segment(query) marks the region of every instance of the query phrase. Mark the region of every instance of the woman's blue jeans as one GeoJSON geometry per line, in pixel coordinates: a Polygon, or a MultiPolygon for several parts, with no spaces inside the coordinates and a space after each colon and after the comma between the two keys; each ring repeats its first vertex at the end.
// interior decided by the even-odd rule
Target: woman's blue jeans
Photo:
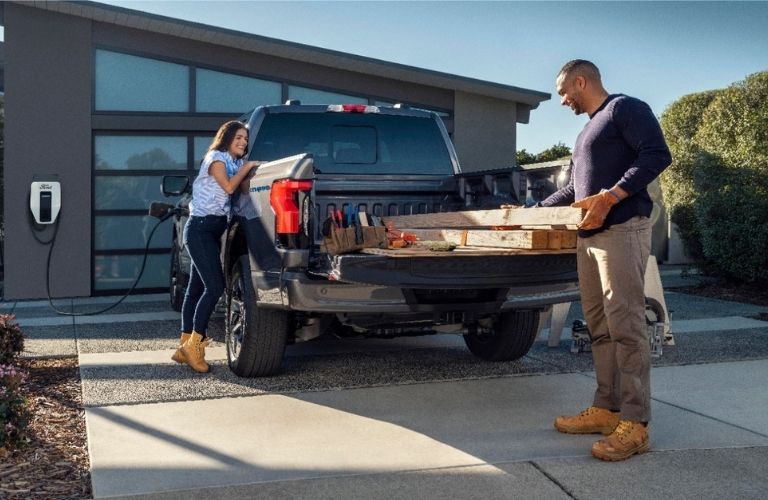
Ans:
{"type": "Polygon", "coordinates": [[[227,226],[227,216],[220,216],[209,215],[204,217],[196,216],[190,216],[184,228],[184,241],[192,261],[189,283],[186,292],[182,308],[182,332],[189,332],[194,331],[204,336],[211,316],[220,297],[224,291],[225,283],[220,258],[221,237],[227,226]]]}

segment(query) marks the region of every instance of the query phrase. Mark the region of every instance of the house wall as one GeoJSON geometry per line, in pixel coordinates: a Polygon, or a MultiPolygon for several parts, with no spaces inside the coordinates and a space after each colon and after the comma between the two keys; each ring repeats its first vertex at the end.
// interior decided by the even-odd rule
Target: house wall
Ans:
{"type": "Polygon", "coordinates": [[[455,95],[454,108],[454,133],[453,138],[463,171],[479,171],[513,166],[515,162],[516,134],[516,103],[457,91],[455,95]]]}
{"type": "Polygon", "coordinates": [[[46,298],[46,263],[50,246],[39,243],[35,237],[47,242],[53,235],[53,226],[34,232],[29,211],[29,187],[35,175],[58,174],[62,189],[62,208],[51,260],[50,287],[52,297],[89,296],[94,293],[94,134],[161,134],[165,133],[204,134],[214,131],[224,120],[234,118],[228,114],[103,112],[94,110],[94,55],[97,48],[282,82],[284,97],[289,85],[299,85],[389,102],[406,102],[454,114],[446,120],[464,169],[470,171],[510,166],[514,160],[516,103],[447,89],[312,64],[101,22],[16,3],[3,4],[5,35],[5,235],[4,252],[5,276],[4,299],[46,298]]]}
{"type": "MultiPolygon", "coordinates": [[[[91,254],[91,80],[92,76],[91,25],[89,21],[14,4],[5,4],[5,199],[4,298],[9,299],[46,297],[46,261],[50,247],[36,241],[30,224],[29,195],[33,175],[58,174],[62,187],[62,204],[59,227],[51,260],[50,287],[52,296],[90,296],[91,254]]],[[[37,235],[46,242],[52,235],[52,226],[37,235]]]]}

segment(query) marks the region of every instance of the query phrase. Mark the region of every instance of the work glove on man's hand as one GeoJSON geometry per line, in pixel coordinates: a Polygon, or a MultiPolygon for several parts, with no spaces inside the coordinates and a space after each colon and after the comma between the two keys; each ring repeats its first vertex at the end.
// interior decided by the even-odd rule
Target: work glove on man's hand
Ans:
{"type": "Polygon", "coordinates": [[[572,207],[586,209],[587,212],[580,224],[577,226],[579,229],[586,230],[598,229],[602,226],[609,212],[613,206],[619,202],[618,196],[607,190],[604,190],[599,193],[582,199],[570,205],[572,207]]]}

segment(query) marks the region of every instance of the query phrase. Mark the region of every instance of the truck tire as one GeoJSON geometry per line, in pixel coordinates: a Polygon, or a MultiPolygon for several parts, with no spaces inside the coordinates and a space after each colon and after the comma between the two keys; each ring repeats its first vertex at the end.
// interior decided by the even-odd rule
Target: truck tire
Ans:
{"type": "Polygon", "coordinates": [[[533,344],[538,333],[539,312],[534,310],[518,310],[502,313],[492,329],[477,333],[464,335],[465,344],[473,354],[483,359],[491,361],[507,361],[516,360],[527,354],[533,344]]]}
{"type": "Polygon", "coordinates": [[[242,255],[232,268],[231,289],[227,299],[225,340],[229,367],[237,375],[243,377],[269,376],[278,373],[282,366],[289,325],[289,312],[281,310],[259,307],[257,295],[252,285],[248,255],[242,255]]]}
{"type": "Polygon", "coordinates": [[[181,268],[180,258],[178,252],[175,240],[171,252],[171,258],[169,274],[169,281],[170,303],[172,307],[175,311],[181,311],[186,290],[186,281],[184,278],[184,274],[181,268]]]}

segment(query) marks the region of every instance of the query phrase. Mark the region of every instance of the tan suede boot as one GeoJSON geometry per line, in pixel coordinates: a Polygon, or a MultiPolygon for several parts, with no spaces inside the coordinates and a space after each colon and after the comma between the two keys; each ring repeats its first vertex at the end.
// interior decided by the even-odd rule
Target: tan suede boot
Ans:
{"type": "Polygon", "coordinates": [[[647,427],[639,422],[634,422],[626,420],[621,420],[615,430],[607,437],[593,444],[592,449],[592,455],[597,458],[608,461],[619,461],[624,460],[635,454],[640,454],[649,450],[649,439],[647,427]]]}
{"type": "Polygon", "coordinates": [[[592,406],[574,416],[561,416],[556,419],[554,423],[555,428],[560,432],[572,434],[584,434],[601,433],[605,435],[611,434],[619,423],[620,417],[620,413],[592,406]]]}
{"type": "Polygon", "coordinates": [[[189,339],[184,343],[180,349],[186,359],[186,363],[195,371],[199,373],[206,373],[211,369],[205,360],[205,347],[209,346],[210,340],[208,339],[203,340],[203,336],[198,333],[193,331],[189,339]]]}
{"type": "Polygon", "coordinates": [[[171,359],[177,363],[183,364],[186,363],[186,358],[181,349],[183,345],[190,337],[192,333],[186,333],[182,332],[181,334],[179,346],[174,353],[171,358],[171,359]]]}

